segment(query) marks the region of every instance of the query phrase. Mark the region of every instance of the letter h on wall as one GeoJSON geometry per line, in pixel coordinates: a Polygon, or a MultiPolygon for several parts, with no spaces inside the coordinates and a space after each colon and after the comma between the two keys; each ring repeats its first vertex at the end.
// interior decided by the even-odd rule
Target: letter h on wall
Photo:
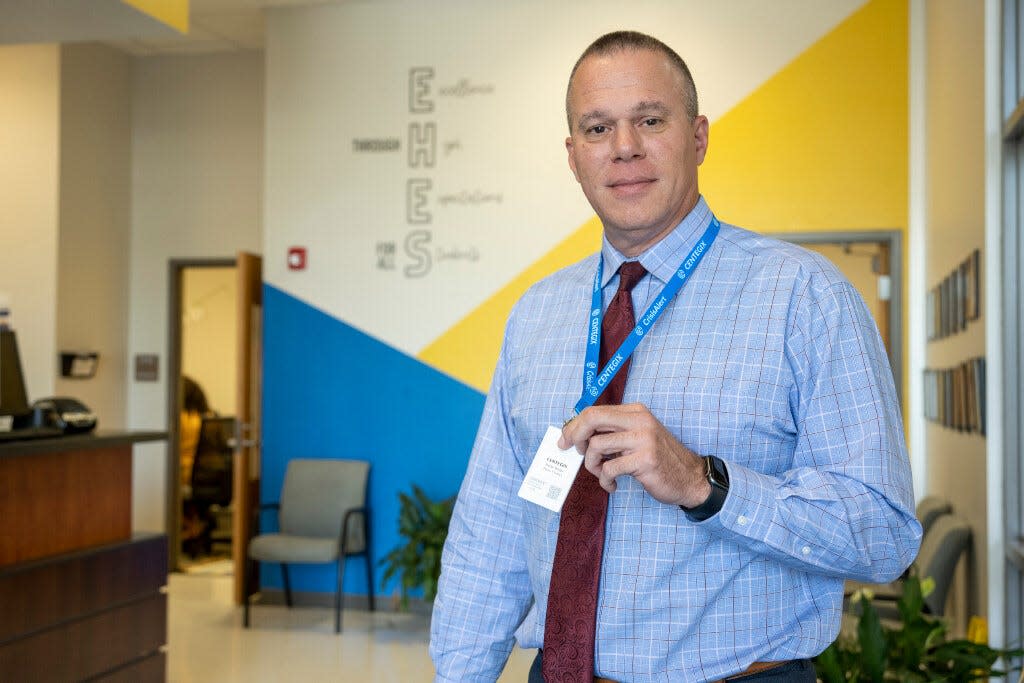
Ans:
{"type": "Polygon", "coordinates": [[[410,168],[417,168],[422,167],[433,168],[436,160],[436,123],[431,122],[422,124],[415,122],[409,124],[408,164],[410,168]]]}

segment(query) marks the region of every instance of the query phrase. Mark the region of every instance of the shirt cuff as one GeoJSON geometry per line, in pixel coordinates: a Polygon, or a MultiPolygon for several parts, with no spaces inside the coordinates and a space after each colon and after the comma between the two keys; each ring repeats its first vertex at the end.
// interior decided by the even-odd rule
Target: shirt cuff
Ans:
{"type": "Polygon", "coordinates": [[[729,476],[729,490],[721,509],[717,513],[706,520],[697,524],[710,531],[718,529],[761,542],[767,537],[770,523],[774,513],[778,481],[774,478],[725,460],[729,476]]]}

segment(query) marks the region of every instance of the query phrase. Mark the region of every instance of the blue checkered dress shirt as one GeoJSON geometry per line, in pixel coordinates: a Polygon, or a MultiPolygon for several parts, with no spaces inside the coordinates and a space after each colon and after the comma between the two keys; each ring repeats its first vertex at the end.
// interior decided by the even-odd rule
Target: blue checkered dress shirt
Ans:
{"type": "MultiPolygon", "coordinates": [[[[828,260],[795,246],[723,224],[716,243],[633,355],[623,403],[642,403],[684,444],[699,454],[715,454],[726,462],[731,486],[722,511],[702,523],[691,522],[678,507],[657,502],[632,477],[620,477],[609,502],[597,617],[595,673],[619,681],[708,681],[741,671],[753,662],[812,657],[838,635],[844,578],[881,582],[896,578],[916,555],[922,531],[914,516],[911,477],[891,370],[874,322],[859,295],[828,260]]],[[[605,306],[617,290],[617,268],[625,258],[605,241],[601,252],[534,285],[514,308],[449,532],[432,622],[431,651],[439,682],[495,681],[516,639],[523,648],[542,647],[548,589],[560,515],[516,497],[520,485],[548,425],[561,425],[580,396],[591,287],[598,257],[605,259],[605,306]]],[[[638,258],[649,273],[633,291],[634,309],[642,312],[669,279],[712,219],[703,197],[678,228],[638,258]]]]}

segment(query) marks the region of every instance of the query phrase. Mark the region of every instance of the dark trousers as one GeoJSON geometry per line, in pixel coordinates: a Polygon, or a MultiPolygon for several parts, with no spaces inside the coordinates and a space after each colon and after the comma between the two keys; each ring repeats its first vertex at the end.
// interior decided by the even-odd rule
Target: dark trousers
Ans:
{"type": "MultiPolygon", "coordinates": [[[[760,683],[816,683],[816,676],[813,664],[810,659],[801,659],[792,661],[778,667],[747,676],[729,679],[744,683],[748,681],[760,683]]],[[[545,683],[542,673],[542,651],[539,650],[529,672],[528,683],[545,683]]]]}

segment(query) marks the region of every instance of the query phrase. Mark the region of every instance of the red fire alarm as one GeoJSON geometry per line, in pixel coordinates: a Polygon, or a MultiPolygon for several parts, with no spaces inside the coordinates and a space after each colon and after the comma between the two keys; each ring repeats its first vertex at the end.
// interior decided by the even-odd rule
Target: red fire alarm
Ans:
{"type": "Polygon", "coordinates": [[[287,260],[289,270],[304,270],[306,267],[306,247],[290,247],[288,251],[287,260]]]}

